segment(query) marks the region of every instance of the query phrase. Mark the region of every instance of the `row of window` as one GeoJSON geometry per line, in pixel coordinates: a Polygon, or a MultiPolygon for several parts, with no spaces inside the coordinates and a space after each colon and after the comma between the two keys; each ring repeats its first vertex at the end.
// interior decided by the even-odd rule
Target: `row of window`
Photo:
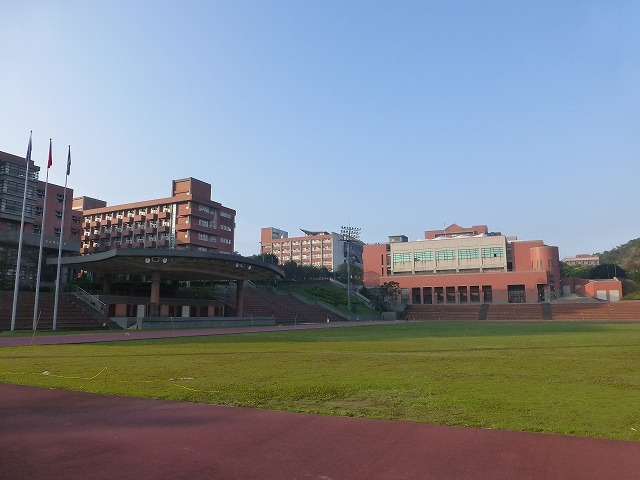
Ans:
{"type": "Polygon", "coordinates": [[[126,217],[132,217],[138,215],[157,214],[161,212],[170,212],[172,208],[168,205],[162,205],[164,206],[145,207],[136,209],[122,210],[115,213],[107,213],[91,215],[87,215],[85,218],[86,221],[97,221],[119,219],[126,217]]]}
{"type": "Polygon", "coordinates": [[[273,249],[274,248],[288,247],[291,245],[303,245],[318,244],[322,243],[325,244],[329,244],[333,243],[331,239],[324,239],[320,240],[287,240],[280,242],[275,242],[271,245],[273,249]]]}
{"type": "MultiPolygon", "coordinates": [[[[26,170],[26,162],[24,162],[17,164],[10,162],[2,162],[0,165],[0,174],[6,174],[15,177],[20,177],[24,178],[26,170]]],[[[32,168],[29,172],[29,180],[38,180],[39,176],[32,168]]]]}
{"type": "MultiPolygon", "coordinates": [[[[9,214],[20,215],[22,214],[22,208],[23,206],[22,201],[16,201],[3,198],[0,201],[0,212],[4,212],[9,214]]],[[[35,206],[27,204],[25,210],[25,216],[30,217],[36,217],[35,206]]]]}
{"type": "MultiPolygon", "coordinates": [[[[0,193],[12,194],[19,196],[23,196],[24,192],[24,182],[21,183],[9,180],[0,180],[0,193]]],[[[27,198],[35,198],[36,188],[31,185],[27,185],[27,198]]]]}
{"type": "MultiPolygon", "coordinates": [[[[431,251],[407,252],[393,253],[392,258],[392,263],[423,262],[438,260],[456,260],[456,250],[436,250],[435,253],[431,251]]],[[[501,247],[486,247],[479,250],[478,248],[462,249],[457,249],[457,258],[462,259],[475,259],[480,258],[480,254],[484,258],[502,258],[505,250],[501,247]]]]}

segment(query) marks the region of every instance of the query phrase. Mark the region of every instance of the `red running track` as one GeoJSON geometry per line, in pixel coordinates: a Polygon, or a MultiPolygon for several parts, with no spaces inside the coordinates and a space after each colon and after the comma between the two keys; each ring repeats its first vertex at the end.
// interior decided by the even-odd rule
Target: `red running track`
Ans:
{"type": "Polygon", "coordinates": [[[0,476],[3,480],[78,479],[217,479],[367,480],[480,479],[499,480],[528,479],[597,480],[636,479],[640,477],[640,443],[542,434],[438,426],[426,424],[276,412],[262,410],[100,395],[13,385],[0,384],[0,476]]]}

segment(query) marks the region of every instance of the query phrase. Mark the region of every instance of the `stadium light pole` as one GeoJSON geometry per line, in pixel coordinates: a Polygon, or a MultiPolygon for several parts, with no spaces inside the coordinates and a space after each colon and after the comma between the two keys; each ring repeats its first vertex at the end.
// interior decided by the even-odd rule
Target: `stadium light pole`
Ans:
{"type": "Polygon", "coordinates": [[[361,229],[359,227],[343,226],[342,225],[341,230],[342,239],[347,243],[347,293],[348,307],[349,315],[351,315],[351,275],[350,271],[351,255],[351,241],[359,239],[361,229]]]}

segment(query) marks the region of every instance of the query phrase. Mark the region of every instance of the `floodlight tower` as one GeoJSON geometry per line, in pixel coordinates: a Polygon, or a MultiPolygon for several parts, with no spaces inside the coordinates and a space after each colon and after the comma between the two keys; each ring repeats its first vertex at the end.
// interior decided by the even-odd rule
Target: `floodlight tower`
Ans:
{"type": "Polygon", "coordinates": [[[349,315],[351,315],[351,276],[350,272],[351,254],[351,242],[359,239],[361,229],[359,227],[343,226],[342,225],[341,230],[342,239],[347,243],[347,291],[348,307],[349,315]]]}

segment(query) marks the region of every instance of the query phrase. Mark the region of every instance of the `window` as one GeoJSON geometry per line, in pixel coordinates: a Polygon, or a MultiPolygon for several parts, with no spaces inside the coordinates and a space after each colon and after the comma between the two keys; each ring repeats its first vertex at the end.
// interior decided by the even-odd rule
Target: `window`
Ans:
{"type": "Polygon", "coordinates": [[[525,285],[507,285],[508,297],[508,303],[526,303],[525,289],[525,285]]]}
{"type": "Polygon", "coordinates": [[[410,252],[405,252],[403,253],[394,253],[393,256],[393,263],[400,263],[411,262],[412,260],[412,256],[410,252]]]}
{"type": "Polygon", "coordinates": [[[458,252],[458,258],[461,259],[472,259],[479,258],[479,252],[477,248],[473,248],[475,249],[459,249],[458,252]]]}
{"type": "Polygon", "coordinates": [[[61,211],[56,211],[56,218],[61,220],[63,215],[61,211]]]}
{"type": "Polygon", "coordinates": [[[491,303],[492,301],[492,286],[490,285],[484,285],[482,286],[482,290],[483,302],[486,303],[491,303]]]}
{"type": "Polygon", "coordinates": [[[205,219],[199,219],[199,224],[200,226],[209,227],[209,221],[205,219]]]}
{"type": "Polygon", "coordinates": [[[498,258],[503,257],[503,248],[501,247],[487,247],[481,249],[482,257],[483,258],[498,258]]]}
{"type": "Polygon", "coordinates": [[[414,260],[417,261],[433,261],[433,252],[431,251],[425,251],[421,252],[415,252],[414,255],[414,260]]]}
{"type": "Polygon", "coordinates": [[[454,260],[455,258],[455,251],[453,250],[439,250],[435,252],[436,254],[436,260],[454,260]]]}
{"type": "Polygon", "coordinates": [[[209,213],[210,211],[209,207],[206,205],[199,205],[199,211],[209,213]]]}

